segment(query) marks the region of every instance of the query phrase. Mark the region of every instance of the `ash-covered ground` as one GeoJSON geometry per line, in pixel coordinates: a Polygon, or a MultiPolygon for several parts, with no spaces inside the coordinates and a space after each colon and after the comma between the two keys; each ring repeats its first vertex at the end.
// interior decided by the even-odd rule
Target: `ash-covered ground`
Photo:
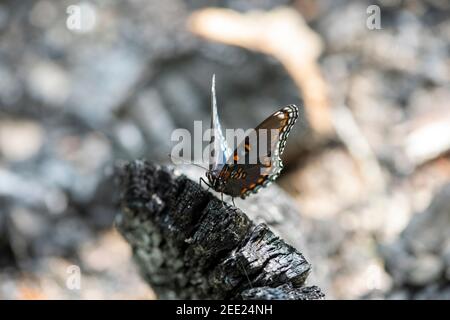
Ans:
{"type": "Polygon", "coordinates": [[[290,74],[276,58],[259,52],[200,38],[187,29],[186,24],[193,11],[208,7],[221,7],[244,13],[254,10],[269,11],[286,5],[299,13],[324,44],[318,63],[328,88],[331,110],[348,109],[354,120],[346,123],[346,115],[332,111],[333,120],[341,135],[315,140],[304,109],[290,137],[284,157],[285,169],[278,183],[296,202],[304,224],[302,231],[315,273],[328,298],[450,299],[450,132],[450,3],[438,0],[418,1],[308,1],[180,1],[85,1],[83,9],[95,23],[87,29],[71,30],[69,22],[71,1],[7,1],[0,3],[0,299],[154,298],[153,292],[140,278],[132,262],[130,248],[113,228],[114,217],[119,209],[113,168],[131,159],[143,158],[166,164],[173,145],[171,134],[177,128],[193,129],[194,120],[210,121],[210,80],[215,72],[219,108],[224,128],[251,128],[280,106],[293,103],[303,106],[304,97],[290,74]],[[360,130],[356,145],[373,157],[366,159],[348,145],[354,136],[345,136],[347,123],[355,123],[360,130]],[[368,5],[381,7],[381,29],[369,30],[366,25],[368,5]],[[81,290],[69,290],[67,283],[72,265],[78,266],[82,274],[81,290]]]}

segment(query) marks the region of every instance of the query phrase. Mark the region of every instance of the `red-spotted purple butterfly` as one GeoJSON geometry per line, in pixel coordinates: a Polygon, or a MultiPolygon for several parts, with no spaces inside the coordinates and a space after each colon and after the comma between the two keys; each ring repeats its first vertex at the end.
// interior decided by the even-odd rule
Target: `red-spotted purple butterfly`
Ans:
{"type": "Polygon", "coordinates": [[[215,89],[215,79],[214,75],[212,80],[211,125],[211,131],[213,131],[211,138],[210,145],[214,149],[210,153],[209,170],[205,173],[209,183],[207,183],[201,178],[203,182],[216,191],[222,194],[230,195],[233,198],[238,196],[244,199],[252,193],[256,193],[263,187],[274,181],[279,175],[283,167],[280,157],[284,150],[285,144],[290,131],[298,118],[298,108],[294,105],[289,105],[272,114],[254,129],[255,135],[255,139],[250,139],[248,135],[244,139],[233,152],[229,149],[222,132],[218,116],[215,89]],[[248,161],[250,150],[259,150],[262,148],[263,152],[258,154],[257,161],[252,162],[248,161]],[[271,136],[260,134],[264,132],[269,132],[271,136]]]}

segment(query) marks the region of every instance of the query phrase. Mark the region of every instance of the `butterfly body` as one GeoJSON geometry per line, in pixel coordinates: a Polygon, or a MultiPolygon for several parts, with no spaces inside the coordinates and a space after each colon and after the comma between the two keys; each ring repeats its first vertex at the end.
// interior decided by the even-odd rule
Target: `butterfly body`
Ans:
{"type": "Polygon", "coordinates": [[[210,186],[216,191],[234,197],[245,198],[251,194],[256,193],[263,187],[268,185],[278,177],[283,167],[280,156],[284,150],[285,144],[290,131],[298,118],[298,108],[294,105],[289,105],[272,114],[252,131],[253,135],[247,135],[233,152],[229,150],[221,130],[217,112],[215,93],[215,82],[213,76],[212,93],[212,114],[211,127],[213,134],[210,145],[214,146],[210,156],[209,170],[205,173],[210,186]]]}

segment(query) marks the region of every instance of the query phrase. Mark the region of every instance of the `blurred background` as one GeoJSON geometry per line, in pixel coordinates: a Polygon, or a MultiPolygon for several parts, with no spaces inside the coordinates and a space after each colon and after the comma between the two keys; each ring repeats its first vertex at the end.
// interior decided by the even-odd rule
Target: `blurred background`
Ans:
{"type": "Polygon", "coordinates": [[[112,226],[118,207],[113,167],[127,160],[141,158],[166,163],[173,144],[169,138],[176,127],[192,130],[194,120],[210,121],[210,78],[215,72],[219,111],[225,128],[251,128],[279,107],[292,103],[302,106],[302,117],[293,130],[283,158],[286,167],[278,183],[295,201],[302,217],[310,261],[328,298],[450,299],[450,3],[445,0],[412,0],[346,1],[336,0],[191,1],[171,0],[93,1],[5,0],[0,2],[0,299],[64,299],[155,298],[153,292],[137,275],[128,246],[112,226]],[[66,283],[73,264],[82,270],[82,290],[69,290],[66,283]]]}

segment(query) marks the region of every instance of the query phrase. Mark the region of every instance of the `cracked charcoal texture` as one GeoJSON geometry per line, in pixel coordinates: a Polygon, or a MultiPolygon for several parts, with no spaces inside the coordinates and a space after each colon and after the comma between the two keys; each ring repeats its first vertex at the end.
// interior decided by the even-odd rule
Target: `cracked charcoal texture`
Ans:
{"type": "Polygon", "coordinates": [[[311,266],[302,254],[279,237],[264,223],[255,224],[242,210],[221,201],[184,175],[176,175],[169,167],[159,166],[145,161],[137,160],[126,164],[120,171],[122,212],[116,217],[116,227],[132,247],[135,260],[144,278],[152,287],[160,299],[319,299],[325,296],[317,286],[306,287],[305,281],[311,270],[311,266]]]}

